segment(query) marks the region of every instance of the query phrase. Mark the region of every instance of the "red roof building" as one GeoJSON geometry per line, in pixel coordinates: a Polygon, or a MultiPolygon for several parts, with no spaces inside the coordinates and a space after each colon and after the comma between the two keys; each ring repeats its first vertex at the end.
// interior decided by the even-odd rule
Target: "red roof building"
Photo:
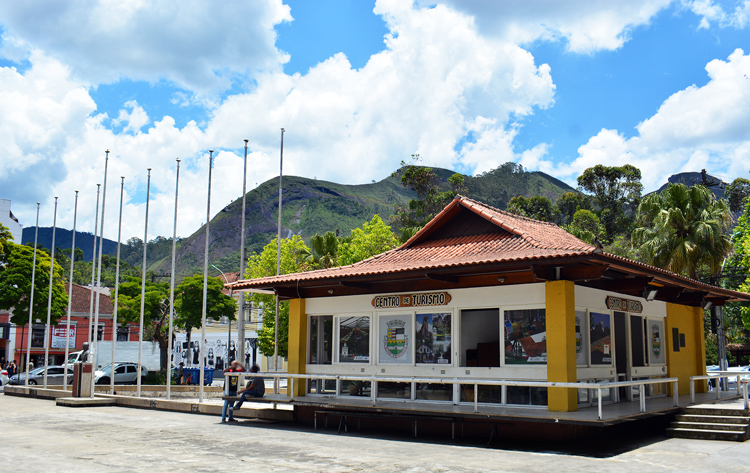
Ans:
{"type": "MultiPolygon", "coordinates": [[[[628,380],[655,382],[649,389],[652,396],[664,396],[674,388],[662,379],[677,379],[679,395],[690,393],[690,376],[705,374],[704,307],[720,307],[729,301],[749,301],[750,295],[705,284],[658,268],[609,254],[570,235],[556,225],[525,218],[459,196],[403,246],[348,266],[230,283],[234,291],[270,291],[289,302],[289,372],[307,374],[307,382],[297,384],[294,394],[312,400],[319,396],[342,398],[365,395],[377,400],[439,401],[459,406],[474,403],[476,383],[477,402],[505,406],[544,406],[551,411],[574,411],[597,402],[590,389],[554,388],[551,383],[611,383],[628,380]],[[331,376],[362,377],[362,382],[331,380],[331,376]],[[409,379],[435,379],[429,382],[409,379]]],[[[630,402],[638,397],[631,389],[609,389],[605,402],[630,402]]],[[[706,390],[706,383],[698,383],[698,391],[706,390]]]]}

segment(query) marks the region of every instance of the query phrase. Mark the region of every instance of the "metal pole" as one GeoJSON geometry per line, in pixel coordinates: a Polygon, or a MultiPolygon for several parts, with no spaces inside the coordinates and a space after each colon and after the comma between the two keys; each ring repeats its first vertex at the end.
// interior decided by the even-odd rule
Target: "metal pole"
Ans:
{"type": "MultiPolygon", "coordinates": [[[[231,319],[228,319],[228,338],[227,349],[226,360],[228,366],[229,364],[229,349],[231,341],[231,319]]],[[[222,275],[226,283],[229,284],[228,278],[222,270],[212,264],[211,266],[215,269],[219,271],[222,275]]],[[[230,287],[230,296],[231,298],[233,293],[230,287]]]]}
{"type": "Polygon", "coordinates": [[[140,311],[139,334],[138,364],[137,383],[137,397],[140,397],[141,391],[142,350],[144,323],[145,299],[146,268],[147,252],[148,219],[150,192],[150,176],[151,168],[148,168],[147,193],[145,219],[145,225],[143,245],[142,272],[142,285],[140,311]]]}
{"type": "Polygon", "coordinates": [[[77,212],[78,192],[76,189],[75,193],[74,216],[73,233],[72,237],[71,254],[70,274],[69,283],[69,293],[68,291],[69,298],[67,311],[66,328],[65,353],[65,358],[64,369],[65,373],[63,377],[63,389],[67,391],[67,375],[69,351],[70,333],[70,323],[72,307],[72,299],[73,279],[75,255],[75,240],[77,217],[77,212]]]}
{"type": "MultiPolygon", "coordinates": [[[[250,140],[245,139],[244,154],[243,182],[242,201],[242,212],[241,225],[239,279],[244,279],[245,269],[245,239],[246,201],[246,186],[247,164],[248,142],[250,140]]],[[[239,312],[238,325],[238,353],[237,357],[244,365],[245,357],[245,293],[240,291],[238,314],[239,312]]],[[[229,361],[229,355],[227,352],[227,361],[229,361]]]]}
{"type": "MultiPolygon", "coordinates": [[[[88,342],[89,352],[88,357],[91,357],[92,333],[93,328],[94,296],[96,260],[97,239],[99,208],[99,201],[101,184],[97,184],[97,198],[95,220],[95,227],[93,244],[92,265],[91,285],[90,296],[89,328],[88,333],[88,342]]],[[[83,362],[87,362],[89,360],[82,360],[83,362]]],[[[91,375],[94,376],[93,369],[91,375]]]]}
{"type": "Polygon", "coordinates": [[[120,252],[121,246],[122,214],[124,183],[124,176],[121,176],[121,189],[119,215],[117,252],[116,260],[115,291],[113,321],[113,339],[111,356],[110,375],[110,393],[114,395],[114,367],[116,356],[116,348],[118,324],[118,311],[119,289],[120,252]]]}
{"type": "MultiPolygon", "coordinates": [[[[100,223],[100,228],[98,256],[97,285],[95,316],[94,324],[97,329],[97,336],[93,337],[93,350],[90,348],[95,363],[92,368],[91,385],[91,396],[93,399],[95,392],[95,371],[97,367],[98,353],[98,333],[101,290],[101,270],[102,260],[103,238],[107,182],[108,160],[109,150],[105,150],[105,161],[104,182],[102,196],[102,209],[100,223]]],[[[110,375],[114,379],[114,372],[110,375]]]]}
{"type": "Polygon", "coordinates": [[[204,389],[204,379],[205,375],[204,371],[205,365],[204,353],[205,349],[205,333],[207,306],[207,290],[209,239],[210,215],[211,182],[213,159],[213,150],[209,150],[210,154],[209,159],[208,186],[207,197],[207,213],[205,233],[204,268],[203,296],[202,307],[201,337],[200,344],[200,361],[199,366],[200,370],[199,381],[199,403],[203,403],[204,389]]]}
{"type": "MultiPolygon", "coordinates": [[[[281,227],[282,205],[282,187],[283,165],[283,148],[284,128],[281,128],[280,166],[279,183],[278,225],[277,226],[277,277],[280,273],[281,253],[281,227]]],[[[276,293],[275,302],[275,314],[274,337],[274,371],[278,371],[278,341],[279,303],[279,297],[276,293]]],[[[278,378],[274,378],[274,394],[278,394],[279,390],[279,385],[278,378]]]]}
{"type": "Polygon", "coordinates": [[[176,242],[177,220],[178,198],[180,158],[177,159],[175,198],[175,207],[173,231],[172,256],[171,266],[170,287],[170,309],[169,324],[168,347],[168,366],[166,386],[167,399],[171,399],[172,358],[173,348],[173,328],[174,306],[175,269],[176,261],[176,242]]]}
{"type": "MultiPolygon", "coordinates": [[[[50,259],[50,268],[47,315],[47,321],[45,327],[44,343],[45,351],[43,385],[45,389],[47,388],[49,359],[50,331],[51,315],[52,293],[54,270],[54,264],[55,242],[57,208],[58,202],[58,198],[56,195],[55,199],[53,223],[53,232],[50,259]]],[[[68,376],[66,372],[64,376],[68,376]]]]}
{"type": "Polygon", "coordinates": [[[30,290],[29,315],[29,330],[27,342],[26,367],[25,386],[28,387],[29,375],[30,353],[32,333],[33,332],[32,321],[33,308],[35,284],[35,278],[36,260],[38,236],[38,226],[40,202],[37,202],[37,211],[33,258],[32,263],[32,274],[30,290]]]}

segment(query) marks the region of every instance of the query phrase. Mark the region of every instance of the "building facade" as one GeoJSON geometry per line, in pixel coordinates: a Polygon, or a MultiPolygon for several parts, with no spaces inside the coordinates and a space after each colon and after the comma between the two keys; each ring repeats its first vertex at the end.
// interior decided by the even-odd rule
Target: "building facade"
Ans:
{"type": "MultiPolygon", "coordinates": [[[[459,196],[403,246],[350,266],[237,282],[232,289],[272,291],[290,302],[289,329],[289,372],[310,375],[306,383],[297,384],[295,396],[369,396],[385,399],[461,404],[478,402],[511,406],[540,406],[552,411],[572,411],[595,402],[592,390],[532,385],[536,382],[602,382],[677,377],[679,394],[689,394],[689,376],[706,374],[702,307],[737,300],[750,300],[750,295],[711,286],[656,268],[609,254],[574,237],[554,225],[513,215],[459,196]],[[486,382],[500,380],[518,383],[501,387],[486,382]]],[[[635,401],[639,394],[627,387],[605,392],[607,402],[635,401]]],[[[661,383],[650,387],[647,396],[671,395],[671,387],[661,383]]]]}

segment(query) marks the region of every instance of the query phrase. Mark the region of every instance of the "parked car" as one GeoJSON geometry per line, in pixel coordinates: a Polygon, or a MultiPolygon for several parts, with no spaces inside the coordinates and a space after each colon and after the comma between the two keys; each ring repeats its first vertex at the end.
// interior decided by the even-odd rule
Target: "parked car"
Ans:
{"type": "Polygon", "coordinates": [[[0,386],[3,386],[8,384],[9,382],[9,378],[6,370],[0,370],[0,386]]]}
{"type": "MultiPolygon", "coordinates": [[[[62,366],[47,366],[47,385],[63,385],[64,375],[66,369],[62,366]]],[[[29,371],[29,385],[43,385],[44,381],[44,372],[45,368],[43,366],[29,371]]],[[[25,385],[26,373],[22,372],[11,376],[9,384],[14,385],[25,385]]],[[[67,368],[68,384],[72,384],[73,378],[73,371],[72,367],[67,368]]]]}
{"type": "MultiPolygon", "coordinates": [[[[114,378],[115,384],[136,384],[138,367],[137,363],[125,362],[114,363],[115,371],[115,376],[114,378]]],[[[108,365],[95,372],[95,383],[104,385],[111,383],[111,373],[112,365],[108,365]]],[[[145,366],[141,366],[141,376],[142,382],[147,374],[147,369],[145,366]]]]}

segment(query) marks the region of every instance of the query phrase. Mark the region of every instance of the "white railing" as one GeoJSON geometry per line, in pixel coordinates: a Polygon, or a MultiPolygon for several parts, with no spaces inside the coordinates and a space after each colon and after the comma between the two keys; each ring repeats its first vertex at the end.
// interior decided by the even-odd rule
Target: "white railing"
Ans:
{"type": "MultiPolygon", "coordinates": [[[[720,399],[721,393],[721,384],[719,381],[722,379],[736,378],[736,391],[739,396],[741,393],[741,384],[749,381],[741,379],[748,376],[748,372],[726,371],[710,371],[713,374],[693,376],[690,377],[690,403],[695,404],[695,381],[710,380],[716,380],[716,388],[717,400],[720,399]]],[[[745,407],[747,410],[747,403],[745,407]]]]}
{"type": "MultiPolygon", "coordinates": [[[[645,387],[649,385],[666,384],[673,383],[673,406],[678,407],[678,378],[662,378],[602,383],[533,381],[462,378],[412,377],[359,376],[338,375],[298,374],[264,372],[266,373],[252,373],[252,376],[277,379],[286,378],[290,380],[287,392],[293,401],[295,397],[295,380],[335,380],[337,396],[340,391],[339,387],[341,381],[365,381],[371,383],[371,405],[375,406],[377,402],[377,382],[415,383],[462,385],[474,385],[474,413],[479,412],[478,389],[480,385],[552,388],[591,389],[597,390],[598,419],[603,420],[603,390],[637,386],[639,390],[639,408],[642,413],[646,413],[646,402],[645,387]]],[[[226,377],[242,375],[248,377],[249,373],[226,373],[226,377]]],[[[453,404],[459,404],[454,399],[453,404]]]]}

